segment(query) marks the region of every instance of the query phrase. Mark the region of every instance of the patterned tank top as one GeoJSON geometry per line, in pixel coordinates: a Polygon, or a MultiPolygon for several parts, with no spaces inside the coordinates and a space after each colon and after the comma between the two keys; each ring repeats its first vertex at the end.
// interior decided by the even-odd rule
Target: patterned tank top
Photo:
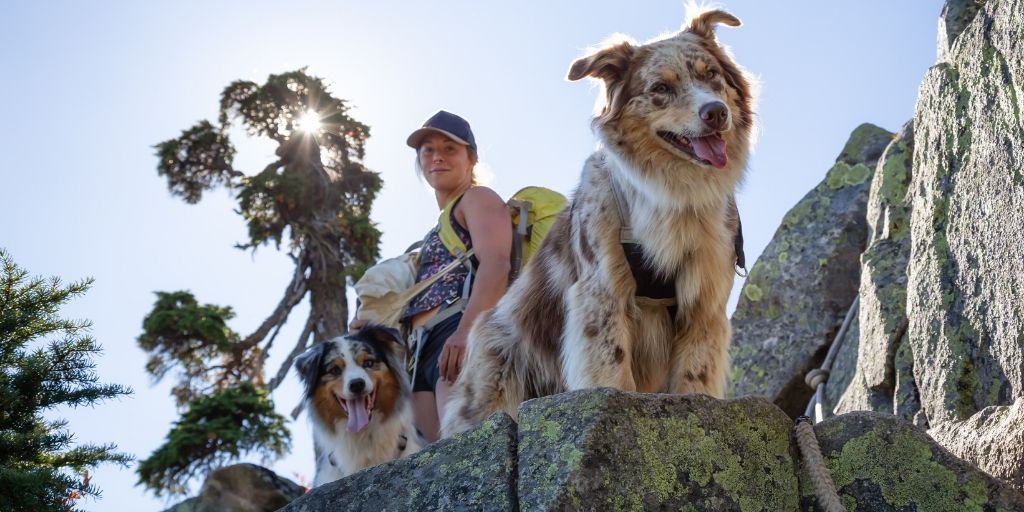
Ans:
{"type": "MultiPolygon", "coordinates": [[[[418,313],[430,310],[444,303],[449,304],[462,297],[463,288],[469,275],[468,269],[461,265],[452,270],[429,287],[411,300],[402,316],[403,323],[418,313]]],[[[444,245],[439,236],[439,226],[435,226],[428,234],[420,248],[419,265],[415,282],[419,282],[433,275],[456,258],[444,245]]],[[[454,219],[457,202],[450,211],[451,219],[451,224],[456,234],[468,249],[472,248],[470,234],[454,219]]]]}

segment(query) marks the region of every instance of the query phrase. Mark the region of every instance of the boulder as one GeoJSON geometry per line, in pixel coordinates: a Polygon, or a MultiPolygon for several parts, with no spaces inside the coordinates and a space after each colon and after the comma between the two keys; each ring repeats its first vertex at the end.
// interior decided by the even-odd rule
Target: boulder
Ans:
{"type": "MultiPolygon", "coordinates": [[[[958,458],[938,444],[921,429],[891,415],[872,412],[856,412],[834,417],[816,425],[814,429],[824,461],[846,510],[868,510],[873,512],[900,511],[1007,511],[1024,510],[1024,496],[1008,484],[985,473],[973,465],[958,458]]],[[[802,461],[799,465],[800,479],[801,509],[815,510],[814,490],[807,470],[802,461]]]]}
{"type": "MultiPolygon", "coordinates": [[[[886,411],[928,429],[948,449],[1024,490],[1024,455],[1021,448],[1020,400],[1024,399],[1024,82],[1024,3],[1019,0],[950,1],[942,11],[938,42],[939,61],[923,78],[914,118],[888,147],[874,171],[865,215],[869,236],[859,267],[861,277],[852,279],[858,289],[862,307],[849,337],[839,353],[825,392],[838,413],[860,410],[886,411]]],[[[776,269],[783,244],[788,219],[751,273],[735,316],[735,391],[765,394],[794,414],[786,402],[805,399],[798,380],[808,355],[817,346],[816,359],[824,351],[825,343],[793,347],[768,319],[778,318],[788,331],[809,339],[813,333],[797,330],[808,325],[781,314],[783,304],[802,313],[808,303],[822,305],[849,298],[841,284],[832,286],[831,295],[812,285],[791,293],[799,281],[776,269]],[[749,299],[766,304],[755,310],[749,299]],[[791,384],[778,390],[785,379],[791,384]]],[[[841,308],[825,308],[816,333],[838,323],[841,308]]],[[[839,219],[835,231],[847,222],[839,219]]]]}
{"type": "Polygon", "coordinates": [[[783,412],[762,398],[749,397],[725,402],[702,395],[665,395],[630,393],[607,389],[571,392],[526,402],[519,411],[519,498],[522,510],[729,510],[762,511],[795,510],[797,506],[797,483],[789,433],[791,422],[783,412]]]}
{"type": "Polygon", "coordinates": [[[960,422],[946,422],[938,425],[929,432],[937,441],[959,457],[976,462],[981,468],[991,474],[1000,476],[1013,484],[1019,489],[1024,489],[1024,438],[1024,399],[1017,399],[1012,406],[996,406],[986,407],[968,419],[960,422]]]}
{"type": "Polygon", "coordinates": [[[359,511],[462,510],[518,511],[516,497],[516,425],[506,413],[494,414],[475,429],[431,445],[416,454],[367,469],[340,480],[319,486],[287,506],[283,511],[292,512],[359,511]]]}
{"type": "Polygon", "coordinates": [[[856,294],[860,270],[859,259],[868,239],[865,212],[869,182],[877,161],[894,135],[878,126],[863,124],[855,130],[834,165],[823,180],[787,213],[772,240],[752,268],[745,282],[733,318],[731,396],[760,395],[774,402],[792,416],[800,415],[812,391],[802,382],[806,372],[820,363],[856,294]]]}
{"type": "Polygon", "coordinates": [[[210,473],[204,483],[198,496],[185,500],[164,512],[271,512],[279,509],[298,497],[303,495],[305,488],[261,466],[243,463],[220,468],[210,473]]]}
{"type": "MultiPolygon", "coordinates": [[[[432,445],[417,454],[369,469],[309,491],[283,509],[290,512],[444,510],[615,510],[778,511],[814,510],[814,490],[791,435],[793,421],[780,409],[760,396],[721,401],[702,395],[639,394],[604,388],[575,391],[524,402],[518,411],[519,425],[504,413],[495,414],[477,428],[432,445]]],[[[814,427],[825,462],[848,510],[1024,511],[1024,496],[1006,484],[944,450],[921,429],[892,416],[871,412],[856,412],[833,418],[814,427]]],[[[1010,415],[992,414],[990,423],[1020,421],[1020,406],[1010,415]]]]}

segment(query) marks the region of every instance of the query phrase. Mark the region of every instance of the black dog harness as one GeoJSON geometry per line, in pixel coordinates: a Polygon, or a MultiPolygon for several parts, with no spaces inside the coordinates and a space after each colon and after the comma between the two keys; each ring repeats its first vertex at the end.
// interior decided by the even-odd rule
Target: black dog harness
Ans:
{"type": "MultiPolygon", "coordinates": [[[[644,256],[642,247],[633,235],[633,231],[629,222],[629,214],[626,201],[616,183],[614,181],[610,183],[621,223],[620,234],[620,242],[636,286],[635,296],[659,303],[666,307],[671,318],[675,317],[678,307],[675,287],[676,275],[668,276],[661,275],[653,270],[644,256]]],[[[746,273],[742,229],[737,209],[737,227],[734,239],[737,273],[745,277],[746,273]],[[743,273],[738,272],[742,269],[743,273]]],[[[735,207],[734,203],[729,206],[735,207]]]]}

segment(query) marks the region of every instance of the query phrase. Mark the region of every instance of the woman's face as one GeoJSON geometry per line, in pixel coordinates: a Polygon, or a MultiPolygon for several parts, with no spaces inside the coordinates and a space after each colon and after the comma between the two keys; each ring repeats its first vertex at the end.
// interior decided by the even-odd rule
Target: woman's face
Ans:
{"type": "Polygon", "coordinates": [[[443,191],[453,191],[472,183],[472,172],[473,164],[470,159],[467,147],[441,134],[433,133],[424,138],[418,150],[419,163],[425,178],[429,185],[436,190],[443,191]]]}

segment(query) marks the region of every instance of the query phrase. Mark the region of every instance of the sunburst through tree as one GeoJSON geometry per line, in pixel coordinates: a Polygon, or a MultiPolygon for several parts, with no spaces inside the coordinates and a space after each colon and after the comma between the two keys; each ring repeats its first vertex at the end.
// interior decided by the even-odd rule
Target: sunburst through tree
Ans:
{"type": "Polygon", "coordinates": [[[204,191],[223,186],[234,192],[248,228],[248,240],[236,246],[245,250],[272,244],[288,252],[296,266],[277,306],[251,334],[242,337],[226,324],[235,315],[230,307],[202,304],[188,291],[158,292],[156,304],[144,321],[139,345],[151,355],[146,369],[158,380],[174,369],[180,375],[173,392],[183,415],[160,448],[139,466],[140,483],[160,494],[185,492],[188,480],[250,450],[269,457],[282,455],[289,441],[283,418],[275,413],[268,394],[280,384],[296,356],[313,343],[345,333],[348,315],[346,288],[350,279],[357,277],[377,258],[380,233],[369,219],[370,208],[382,184],[379,176],[362,165],[369,128],[349,116],[349,106],[331,94],[323,80],[301,70],[272,76],[263,84],[236,80],[221,93],[219,122],[201,121],[177,137],[157,145],[158,173],[166,178],[170,192],[189,203],[198,203],[204,191]],[[227,133],[237,121],[250,136],[269,138],[278,144],[275,160],[254,175],[233,168],[235,149],[227,133]],[[276,338],[293,308],[309,296],[310,308],[304,326],[281,366],[266,381],[264,365],[276,338]],[[230,410],[244,405],[245,426],[215,421],[198,411],[230,410]]]}

